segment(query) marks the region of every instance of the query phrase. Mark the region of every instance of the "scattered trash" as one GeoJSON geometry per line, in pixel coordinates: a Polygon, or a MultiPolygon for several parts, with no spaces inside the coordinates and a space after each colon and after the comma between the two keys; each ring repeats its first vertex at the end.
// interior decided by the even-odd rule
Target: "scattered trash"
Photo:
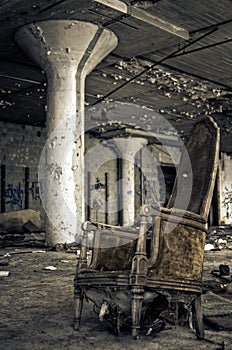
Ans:
{"type": "Polygon", "coordinates": [[[229,276],[230,274],[230,269],[229,265],[225,264],[220,264],[219,266],[219,270],[220,276],[229,276]]]}
{"type": "Polygon", "coordinates": [[[42,253],[46,253],[46,250],[33,250],[35,251],[29,250],[25,251],[21,250],[17,251],[15,251],[7,253],[5,253],[4,257],[11,257],[13,255],[23,254],[42,253]]]}
{"type": "Polygon", "coordinates": [[[213,244],[209,243],[205,245],[204,250],[207,251],[215,250],[215,248],[213,244]]]}
{"type": "Polygon", "coordinates": [[[157,321],[156,319],[148,330],[146,334],[147,336],[152,334],[155,333],[161,332],[161,331],[165,329],[166,324],[165,321],[161,320],[162,319],[157,319],[157,321]]]}
{"type": "Polygon", "coordinates": [[[0,277],[7,277],[9,275],[9,271],[0,271],[0,277]]]}
{"type": "Polygon", "coordinates": [[[32,251],[33,254],[38,253],[46,253],[48,251],[44,250],[35,250],[37,251],[32,251]]]}
{"type": "Polygon", "coordinates": [[[220,250],[227,247],[227,242],[228,244],[227,240],[220,238],[216,240],[215,241],[216,245],[220,250]]]}
{"type": "Polygon", "coordinates": [[[78,249],[78,247],[70,247],[66,249],[66,253],[71,253],[76,254],[78,249]]]}
{"type": "Polygon", "coordinates": [[[64,263],[68,263],[72,261],[70,260],[60,260],[60,262],[64,263]]]}
{"type": "MultiPolygon", "coordinates": [[[[227,281],[230,282],[232,281],[232,277],[230,275],[230,268],[228,264],[220,264],[219,267],[219,269],[213,269],[211,272],[211,274],[215,276],[215,277],[222,278],[222,279],[227,281]]],[[[220,285],[224,287],[226,286],[222,285],[220,285]]]]}
{"type": "MultiPolygon", "coordinates": [[[[232,249],[232,226],[230,225],[227,225],[223,226],[211,227],[207,235],[207,241],[206,248],[208,248],[208,244],[212,244],[214,247],[214,250],[229,249],[232,249]]],[[[209,250],[213,250],[213,249],[206,249],[209,250]]]]}
{"type": "Polygon", "coordinates": [[[57,270],[57,268],[53,266],[48,266],[42,269],[44,270],[48,270],[53,271],[57,270]]]}

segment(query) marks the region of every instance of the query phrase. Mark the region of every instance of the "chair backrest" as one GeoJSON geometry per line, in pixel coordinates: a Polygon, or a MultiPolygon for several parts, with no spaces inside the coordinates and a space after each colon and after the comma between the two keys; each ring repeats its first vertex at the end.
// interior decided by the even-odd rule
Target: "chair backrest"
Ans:
{"type": "Polygon", "coordinates": [[[208,216],[216,177],[218,164],[220,141],[220,131],[217,125],[211,117],[204,117],[197,123],[196,123],[189,136],[189,138],[182,153],[173,190],[167,206],[169,208],[174,208],[183,209],[201,215],[206,221],[208,216]],[[192,186],[192,190],[187,205],[185,199],[187,194],[191,188],[192,186]],[[192,169],[189,169],[189,160],[191,165],[192,169]]]}

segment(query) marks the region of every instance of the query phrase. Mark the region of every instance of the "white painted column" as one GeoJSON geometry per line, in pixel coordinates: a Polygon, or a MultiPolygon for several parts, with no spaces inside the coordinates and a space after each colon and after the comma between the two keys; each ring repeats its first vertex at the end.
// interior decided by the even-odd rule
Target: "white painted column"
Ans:
{"type": "MultiPolygon", "coordinates": [[[[152,149],[148,147],[149,148],[146,148],[142,149],[140,156],[141,156],[141,165],[143,176],[143,181],[142,185],[143,189],[142,198],[143,204],[150,205],[154,205],[158,207],[160,206],[160,188],[158,172],[158,168],[159,166],[155,155],[153,154],[152,153],[152,149]]],[[[165,186],[164,178],[160,179],[162,186],[165,186]]]]}
{"type": "Polygon", "coordinates": [[[77,235],[81,234],[81,224],[84,220],[85,205],[84,196],[84,100],[85,78],[92,70],[117,44],[117,38],[111,31],[101,28],[91,23],[78,21],[64,20],[49,20],[27,25],[19,29],[15,38],[20,47],[46,72],[48,81],[47,104],[47,116],[46,120],[47,130],[47,142],[42,153],[39,170],[39,179],[42,187],[41,191],[42,201],[47,214],[46,233],[46,241],[53,244],[74,242],[77,235]]]}
{"type": "Polygon", "coordinates": [[[221,225],[231,225],[232,223],[232,179],[231,175],[232,169],[232,158],[229,154],[223,153],[221,153],[221,157],[219,167],[219,220],[221,225]]]}
{"type": "Polygon", "coordinates": [[[122,165],[122,187],[121,185],[122,192],[122,199],[120,211],[122,208],[123,214],[123,226],[129,227],[134,225],[135,215],[135,157],[137,153],[142,147],[146,145],[147,140],[140,138],[115,138],[114,141],[115,146],[115,150],[120,158],[123,160],[122,165]]]}

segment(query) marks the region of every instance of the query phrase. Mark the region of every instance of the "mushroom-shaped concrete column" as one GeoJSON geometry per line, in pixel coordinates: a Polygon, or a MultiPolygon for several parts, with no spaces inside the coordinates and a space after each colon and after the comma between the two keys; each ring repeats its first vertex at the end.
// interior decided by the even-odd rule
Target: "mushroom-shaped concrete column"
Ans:
{"type": "Polygon", "coordinates": [[[53,244],[74,242],[81,230],[80,226],[84,219],[85,206],[84,199],[84,97],[85,77],[106,55],[117,46],[117,38],[112,32],[91,23],[73,20],[49,20],[26,25],[18,30],[15,37],[16,41],[25,52],[46,72],[48,84],[47,101],[47,141],[42,154],[39,169],[39,180],[41,184],[41,197],[47,215],[46,232],[46,241],[53,244]]]}
{"type": "Polygon", "coordinates": [[[119,138],[114,139],[115,150],[118,156],[118,157],[122,159],[122,179],[120,195],[121,195],[120,208],[118,209],[122,211],[122,226],[133,226],[135,218],[135,157],[138,152],[142,148],[147,144],[147,140],[143,138],[119,138]]]}

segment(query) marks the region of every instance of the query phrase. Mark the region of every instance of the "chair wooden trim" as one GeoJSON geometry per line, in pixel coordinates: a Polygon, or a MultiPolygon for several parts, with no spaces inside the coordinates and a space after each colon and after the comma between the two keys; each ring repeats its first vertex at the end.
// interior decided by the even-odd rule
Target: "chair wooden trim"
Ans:
{"type": "MultiPolygon", "coordinates": [[[[204,249],[207,225],[206,224],[212,198],[218,164],[220,140],[220,132],[216,123],[209,117],[204,117],[196,124],[191,133],[185,149],[182,154],[173,190],[168,203],[168,208],[162,208],[159,216],[156,220],[155,231],[153,232],[152,249],[153,253],[149,261],[147,259],[147,278],[145,278],[146,268],[138,263],[141,261],[145,262],[144,256],[146,251],[144,247],[139,246],[133,259],[131,277],[130,282],[132,286],[132,334],[136,339],[139,335],[139,328],[142,308],[143,296],[146,290],[157,292],[166,296],[169,301],[183,302],[190,307],[193,313],[196,331],[196,335],[200,338],[204,337],[203,315],[201,305],[201,286],[203,265],[204,249]],[[172,242],[170,238],[173,232],[181,238],[180,233],[185,234],[187,241],[192,247],[191,253],[188,257],[193,265],[194,274],[186,270],[184,277],[178,272],[178,263],[175,268],[170,268],[169,258],[172,262],[171,248],[172,242]],[[188,158],[194,163],[198,155],[200,158],[202,153],[206,165],[205,174],[198,174],[194,167],[192,177],[189,181],[188,175],[189,169],[188,158]],[[185,195],[186,191],[191,183],[193,180],[193,189],[187,210],[181,207],[181,200],[185,195]],[[198,195],[200,198],[196,198],[196,188],[194,188],[196,181],[202,175],[204,187],[201,183],[198,195]],[[195,266],[191,255],[199,253],[199,261],[195,261],[195,266]],[[198,141],[197,137],[202,136],[202,140],[198,141]],[[178,202],[179,207],[172,207],[178,202]],[[194,253],[194,244],[196,244],[196,248],[194,253]],[[143,278],[147,281],[143,283],[143,278]]],[[[149,215],[155,216],[153,208],[144,206],[141,211],[143,226],[149,215]]],[[[204,171],[204,165],[200,164],[201,159],[199,159],[198,163],[204,171]]]]}
{"type": "MultiPolygon", "coordinates": [[[[181,157],[176,178],[172,192],[167,205],[167,208],[176,208],[175,203],[177,195],[177,189],[179,185],[178,191],[184,195],[186,190],[186,183],[183,178],[184,174],[189,172],[188,165],[188,158],[191,162],[192,166],[192,177],[193,188],[188,207],[183,209],[186,209],[190,212],[193,212],[199,215],[206,221],[207,221],[208,216],[212,199],[213,191],[217,173],[219,155],[220,145],[220,129],[211,117],[203,117],[194,127],[190,134],[181,157]],[[200,189],[197,185],[197,179],[201,175],[198,171],[196,173],[196,167],[199,170],[199,159],[207,146],[209,152],[205,152],[202,163],[202,167],[206,166],[205,171],[204,181],[200,181],[201,183],[200,189]],[[196,200],[199,196],[199,191],[203,192],[199,201],[196,200]],[[197,202],[197,209],[196,205],[197,202]]],[[[177,209],[182,209],[180,200],[178,202],[177,209]]]]}
{"type": "Polygon", "coordinates": [[[201,301],[201,289],[205,239],[207,228],[207,220],[216,176],[219,153],[219,129],[211,118],[206,117],[198,122],[191,133],[186,146],[187,152],[182,153],[179,167],[175,184],[167,208],[158,208],[146,205],[141,208],[139,231],[127,228],[88,222],[83,225],[83,239],[80,258],[75,277],[74,284],[75,315],[74,322],[74,328],[79,330],[84,296],[87,296],[98,308],[103,299],[110,300],[117,305],[117,331],[123,312],[131,314],[132,324],[132,334],[134,338],[138,338],[140,328],[143,306],[148,305],[147,296],[152,294],[156,295],[162,295],[171,303],[184,303],[192,312],[194,319],[196,334],[199,338],[204,338],[204,331],[201,301]],[[136,243],[136,248],[125,269],[111,268],[107,271],[101,271],[98,264],[101,253],[99,246],[102,236],[110,234],[114,237],[124,237],[136,243]],[[193,189],[187,209],[181,206],[181,196],[185,194],[187,182],[182,182],[183,174],[189,170],[186,166],[186,160],[188,156],[193,162],[193,189]],[[87,234],[88,230],[95,232],[97,237],[91,265],[87,267],[87,234]],[[148,256],[148,243],[151,239],[151,252],[148,256]],[[194,187],[194,180],[199,184],[199,192],[194,187]],[[195,141],[198,134],[202,136],[200,142],[195,141]],[[178,263],[178,259],[185,259],[185,264],[178,263]],[[203,185],[198,183],[202,176],[203,185]],[[148,231],[150,224],[153,232],[148,231]],[[199,161],[196,157],[202,157],[199,161]],[[173,266],[169,262],[173,260],[173,266]]]}

